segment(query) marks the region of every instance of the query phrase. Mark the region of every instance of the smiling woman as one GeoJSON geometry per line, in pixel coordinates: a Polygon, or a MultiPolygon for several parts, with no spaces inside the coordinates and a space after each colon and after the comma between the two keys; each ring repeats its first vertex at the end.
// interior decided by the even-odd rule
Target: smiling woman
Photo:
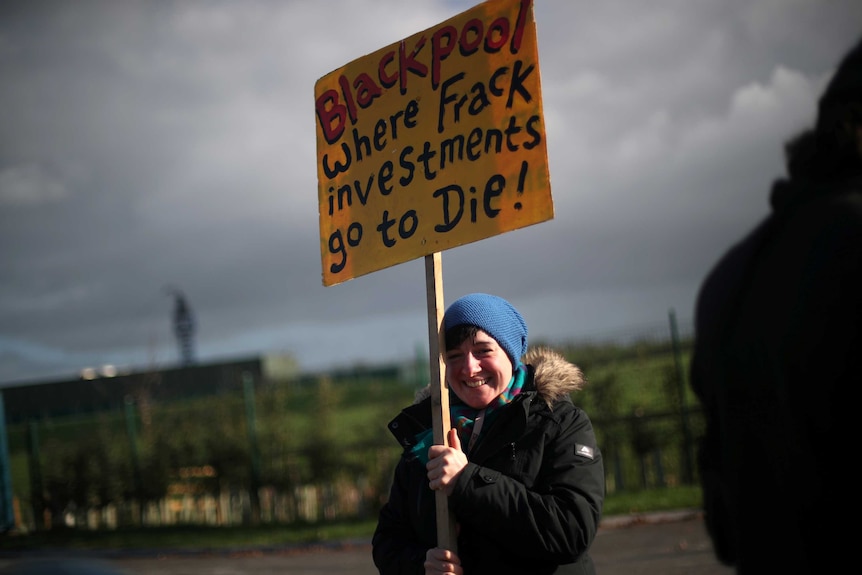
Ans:
{"type": "Polygon", "coordinates": [[[518,311],[505,299],[476,292],[456,300],[444,314],[446,378],[454,427],[448,433],[448,445],[432,445],[430,389],[417,403],[404,409],[388,426],[405,450],[396,468],[389,499],[382,509],[373,539],[373,557],[381,574],[417,572],[424,568],[426,573],[567,573],[590,574],[596,572],[588,552],[598,529],[604,497],[603,462],[588,415],[572,403],[570,394],[581,389],[585,380],[580,369],[548,349],[527,350],[527,325],[518,311]],[[435,491],[444,491],[457,523],[457,551],[436,546],[435,491]]]}

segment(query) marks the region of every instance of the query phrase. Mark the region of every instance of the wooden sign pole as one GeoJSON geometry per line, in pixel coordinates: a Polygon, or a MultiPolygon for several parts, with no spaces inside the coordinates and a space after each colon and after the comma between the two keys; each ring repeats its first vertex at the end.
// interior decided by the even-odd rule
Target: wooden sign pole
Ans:
{"type": "MultiPolygon", "coordinates": [[[[430,372],[430,388],[432,404],[432,420],[434,445],[447,445],[447,432],[451,428],[448,392],[445,381],[445,370],[441,350],[445,349],[444,331],[442,325],[444,310],[442,275],[442,264],[440,252],[425,256],[427,310],[428,316],[430,372]]],[[[437,546],[457,552],[457,538],[454,518],[449,512],[448,497],[443,490],[436,491],[437,546]]]]}

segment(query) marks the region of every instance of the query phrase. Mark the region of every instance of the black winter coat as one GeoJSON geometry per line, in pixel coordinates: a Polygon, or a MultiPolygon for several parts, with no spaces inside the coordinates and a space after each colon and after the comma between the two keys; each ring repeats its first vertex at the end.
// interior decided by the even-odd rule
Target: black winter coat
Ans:
{"type": "MultiPolygon", "coordinates": [[[[540,349],[527,354],[528,375],[523,391],[499,411],[474,448],[448,502],[458,524],[458,553],[467,575],[544,574],[594,574],[595,570],[588,552],[599,525],[604,493],[603,463],[587,413],[574,406],[569,394],[584,385],[581,371],[554,352],[540,349]]],[[[422,574],[426,550],[436,546],[435,493],[429,489],[425,466],[410,451],[417,434],[431,427],[430,397],[403,410],[388,426],[406,450],[397,465],[388,501],[382,508],[373,541],[373,559],[382,575],[422,574]]]]}
{"type": "Polygon", "coordinates": [[[848,472],[856,446],[858,408],[849,393],[859,386],[859,355],[862,350],[862,178],[827,183],[779,182],[773,192],[774,213],[722,258],[701,287],[696,313],[696,336],[691,375],[692,386],[704,409],[707,429],[700,448],[699,463],[707,525],[719,558],[742,573],[835,573],[856,560],[856,545],[839,541],[850,534],[836,527],[853,515],[857,479],[848,472]]]}

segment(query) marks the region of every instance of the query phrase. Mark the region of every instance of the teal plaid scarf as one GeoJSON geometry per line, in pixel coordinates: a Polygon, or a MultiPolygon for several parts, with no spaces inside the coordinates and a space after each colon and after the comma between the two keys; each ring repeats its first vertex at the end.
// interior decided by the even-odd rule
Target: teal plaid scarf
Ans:
{"type": "Polygon", "coordinates": [[[489,425],[498,412],[499,408],[511,402],[522,390],[526,377],[526,370],[522,364],[516,370],[506,389],[494,399],[482,410],[475,409],[465,404],[450,390],[450,412],[453,426],[458,430],[464,452],[469,453],[486,425],[489,425]],[[477,418],[484,418],[483,422],[477,424],[477,418]]]}
{"type": "MultiPolygon", "coordinates": [[[[458,430],[463,449],[469,454],[470,442],[477,417],[483,410],[477,410],[465,405],[450,389],[450,416],[452,420],[452,426],[458,430]]],[[[508,387],[484,409],[484,420],[482,427],[485,428],[484,424],[489,424],[491,419],[497,414],[499,408],[509,403],[522,391],[526,378],[526,369],[522,363],[516,370],[508,387]]],[[[424,464],[428,463],[428,450],[433,444],[433,429],[428,429],[415,437],[415,444],[408,450],[424,464]]]]}

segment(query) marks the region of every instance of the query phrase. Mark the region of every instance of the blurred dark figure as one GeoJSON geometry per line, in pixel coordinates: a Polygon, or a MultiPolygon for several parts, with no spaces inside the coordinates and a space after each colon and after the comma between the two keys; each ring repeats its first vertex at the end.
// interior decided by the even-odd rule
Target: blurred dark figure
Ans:
{"type": "Polygon", "coordinates": [[[837,573],[857,562],[854,534],[859,493],[854,474],[858,428],[851,429],[851,400],[860,381],[862,272],[862,41],[844,58],[819,103],[816,127],[786,144],[788,179],[775,182],[771,195],[772,214],[720,260],[703,283],[696,307],[696,336],[690,381],[705,410],[706,428],[698,460],[707,525],[720,561],[736,567],[738,573],[837,573]]]}

